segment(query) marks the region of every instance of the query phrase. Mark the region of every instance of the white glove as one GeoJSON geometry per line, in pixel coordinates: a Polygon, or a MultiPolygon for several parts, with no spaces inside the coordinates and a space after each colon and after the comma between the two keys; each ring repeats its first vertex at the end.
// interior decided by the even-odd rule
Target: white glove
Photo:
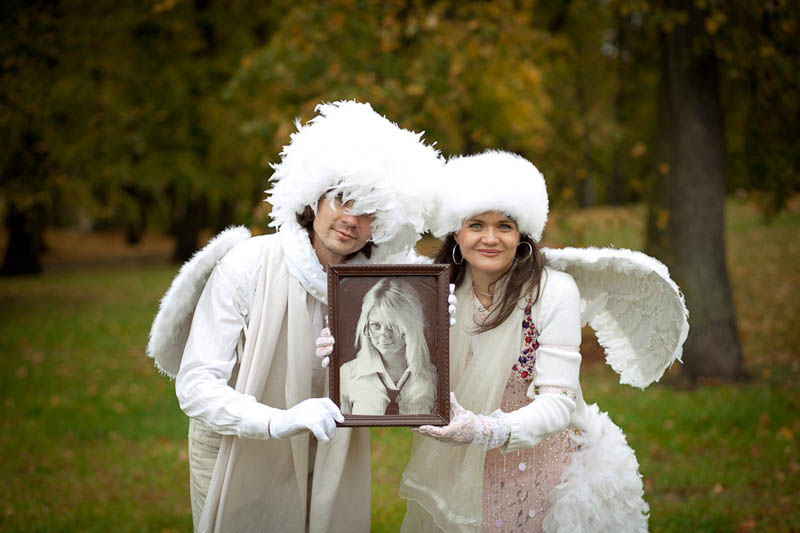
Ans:
{"type": "Polygon", "coordinates": [[[449,322],[450,326],[453,326],[457,323],[455,318],[456,312],[457,298],[454,293],[455,289],[455,284],[450,283],[449,288],[448,304],[449,322]]]}
{"type": "Polygon", "coordinates": [[[319,336],[316,341],[316,355],[321,358],[321,366],[326,369],[330,362],[329,356],[332,352],[335,341],[332,336],[329,328],[325,327],[321,331],[319,336]]]}
{"type": "Polygon", "coordinates": [[[307,430],[312,432],[319,442],[328,442],[333,435],[337,422],[343,422],[344,418],[336,404],[329,398],[309,398],[287,410],[278,410],[271,418],[269,422],[269,433],[271,437],[281,439],[289,438],[307,430]]]}
{"type": "Polygon", "coordinates": [[[496,411],[491,415],[476,414],[462,407],[457,401],[455,395],[451,391],[450,400],[454,416],[448,425],[442,427],[426,425],[418,428],[417,432],[430,436],[442,442],[452,445],[477,444],[487,450],[500,447],[506,443],[510,434],[510,426],[506,416],[502,411],[496,411]]]}

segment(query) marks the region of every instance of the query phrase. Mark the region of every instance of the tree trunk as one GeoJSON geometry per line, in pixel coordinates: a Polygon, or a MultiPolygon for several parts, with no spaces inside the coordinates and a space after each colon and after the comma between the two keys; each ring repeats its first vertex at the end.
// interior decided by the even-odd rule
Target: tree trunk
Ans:
{"type": "Polygon", "coordinates": [[[176,246],[173,255],[173,260],[177,262],[184,262],[190,258],[197,250],[199,235],[206,221],[207,205],[204,198],[200,197],[187,198],[183,211],[175,219],[173,223],[173,234],[176,238],[176,246]]]}
{"type": "Polygon", "coordinates": [[[672,30],[662,34],[661,93],[659,97],[660,124],[657,143],[657,175],[648,222],[648,250],[664,260],[684,294],[690,313],[690,333],[684,348],[684,376],[693,382],[706,378],[736,380],[743,377],[742,355],[738,337],[725,258],[724,227],[725,174],[724,165],[724,133],[716,55],[704,30],[702,14],[696,9],[692,0],[665,0],[665,7],[673,12],[682,11],[689,16],[686,24],[677,23],[672,30]]]}
{"type": "Polygon", "coordinates": [[[8,207],[6,222],[9,238],[8,244],[0,275],[8,276],[40,274],[42,270],[41,254],[43,249],[42,233],[44,224],[41,206],[32,206],[25,209],[12,202],[8,207]]]}

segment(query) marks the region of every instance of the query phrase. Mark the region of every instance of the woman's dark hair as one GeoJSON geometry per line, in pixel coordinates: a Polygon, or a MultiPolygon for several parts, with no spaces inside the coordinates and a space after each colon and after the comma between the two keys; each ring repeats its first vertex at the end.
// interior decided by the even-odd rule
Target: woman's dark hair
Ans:
{"type": "MultiPolygon", "coordinates": [[[[311,206],[306,205],[302,213],[296,213],[296,220],[301,227],[308,231],[310,239],[313,241],[313,222],[315,218],[314,212],[311,206]]],[[[350,260],[360,252],[364,254],[366,258],[370,259],[375,245],[372,241],[368,241],[361,249],[346,256],[346,259],[350,260]]]]}
{"type": "MultiPolygon", "coordinates": [[[[518,246],[512,266],[498,281],[503,281],[506,285],[502,293],[502,302],[493,302],[492,309],[485,322],[476,329],[477,333],[488,331],[502,324],[511,314],[522,294],[535,289],[533,303],[537,301],[540,295],[539,287],[546,260],[544,256],[533,240],[528,235],[520,234],[520,246],[518,246]],[[530,244],[532,253],[528,256],[528,247],[522,243],[530,244]]],[[[451,278],[450,282],[459,287],[463,281],[468,265],[466,261],[456,264],[454,260],[454,249],[457,244],[454,236],[451,232],[446,239],[444,244],[435,258],[435,263],[442,263],[451,265],[451,278]]],[[[459,251],[455,251],[455,255],[460,255],[459,251]]],[[[465,301],[459,304],[464,305],[465,301]]]]}

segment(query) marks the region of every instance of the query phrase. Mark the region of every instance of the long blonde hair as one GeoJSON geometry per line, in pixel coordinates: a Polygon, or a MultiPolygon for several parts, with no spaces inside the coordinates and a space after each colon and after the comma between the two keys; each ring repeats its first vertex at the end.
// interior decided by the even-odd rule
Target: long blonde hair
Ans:
{"type": "Polygon", "coordinates": [[[368,331],[370,313],[376,310],[382,310],[386,316],[393,317],[398,329],[405,341],[405,361],[414,374],[433,371],[425,332],[425,320],[421,302],[418,293],[409,282],[398,278],[383,278],[370,289],[363,298],[362,309],[357,325],[354,345],[357,351],[357,357],[364,355],[380,356],[370,339],[368,331]]]}

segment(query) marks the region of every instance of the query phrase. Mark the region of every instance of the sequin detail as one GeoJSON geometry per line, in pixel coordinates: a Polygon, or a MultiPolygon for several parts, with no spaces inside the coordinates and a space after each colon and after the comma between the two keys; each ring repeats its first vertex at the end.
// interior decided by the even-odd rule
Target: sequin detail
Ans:
{"type": "MultiPolygon", "coordinates": [[[[536,446],[505,453],[498,449],[489,450],[485,457],[482,503],[482,530],[510,532],[540,532],[544,518],[550,506],[547,496],[550,490],[559,482],[573,450],[570,446],[569,429],[550,436],[536,446]],[[502,522],[503,526],[497,527],[498,521],[502,522]]],[[[529,386],[521,379],[516,371],[510,371],[500,407],[505,412],[516,410],[531,402],[526,393],[529,386]]]]}
{"type": "Polygon", "coordinates": [[[539,346],[538,340],[539,334],[538,330],[533,322],[531,315],[532,305],[532,296],[528,294],[522,325],[522,348],[517,361],[512,368],[515,373],[526,383],[531,383],[535,375],[535,361],[536,351],[539,346]]]}

